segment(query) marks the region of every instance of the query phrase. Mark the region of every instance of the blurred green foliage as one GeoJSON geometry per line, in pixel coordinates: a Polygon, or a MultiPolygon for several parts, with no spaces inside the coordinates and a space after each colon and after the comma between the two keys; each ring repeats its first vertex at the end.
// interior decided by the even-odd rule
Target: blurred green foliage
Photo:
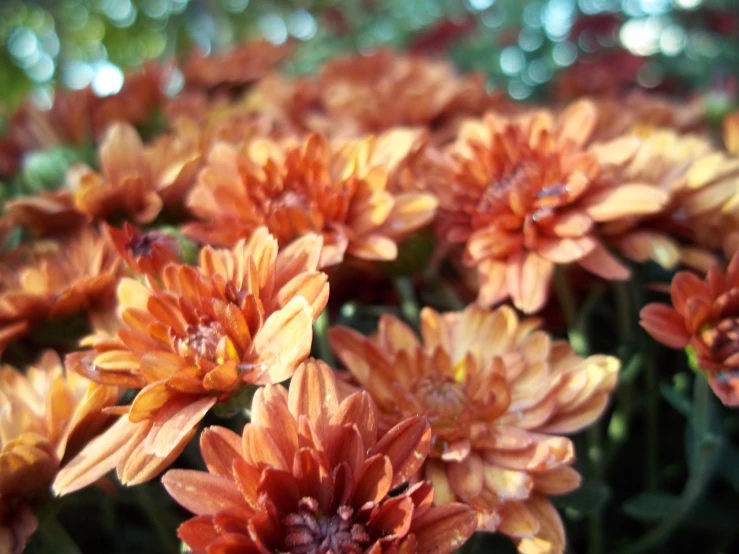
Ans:
{"type": "Polygon", "coordinates": [[[460,67],[484,72],[494,85],[505,87],[515,99],[545,96],[556,73],[582,57],[591,57],[622,47],[631,55],[644,58],[634,77],[638,85],[649,88],[662,87],[670,92],[713,87],[724,93],[733,86],[725,81],[731,68],[739,66],[739,28],[734,0],[347,0],[34,0],[3,0],[0,7],[0,102],[11,109],[31,92],[38,101],[47,104],[54,86],[82,88],[90,84],[100,93],[114,92],[117,72],[142,65],[146,60],[181,55],[193,46],[212,52],[242,39],[261,35],[276,43],[292,38],[301,43],[288,71],[310,72],[318,63],[338,53],[389,45],[433,53],[449,52],[460,67]]]}

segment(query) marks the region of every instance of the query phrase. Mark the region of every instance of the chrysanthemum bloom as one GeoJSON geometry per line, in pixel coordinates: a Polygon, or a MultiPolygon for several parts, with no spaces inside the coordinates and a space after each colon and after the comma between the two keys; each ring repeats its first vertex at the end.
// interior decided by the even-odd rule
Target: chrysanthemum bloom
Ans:
{"type": "Polygon", "coordinates": [[[123,484],[139,484],[157,475],[181,452],[206,412],[218,402],[225,402],[246,386],[284,382],[311,351],[312,325],[325,306],[328,295],[327,276],[316,270],[321,248],[321,237],[309,234],[278,253],[277,241],[261,227],[248,242],[241,241],[231,250],[202,249],[199,267],[173,264],[166,265],[159,280],[146,276],[147,287],[133,279],[123,279],[117,289],[124,327],[112,338],[102,334],[85,341],[93,349],[67,356],[68,367],[96,381],[131,388],[143,387],[117,423],[92,443],[60,473],[53,488],[58,492],[73,491],[88,484],[115,467],[123,484]]]}
{"type": "Polygon", "coordinates": [[[204,55],[195,49],[191,51],[183,69],[186,89],[204,89],[209,91],[232,88],[242,87],[258,80],[271,71],[291,53],[294,45],[289,42],[277,45],[265,40],[258,40],[237,46],[227,51],[213,55],[204,55]]]}
{"type": "Polygon", "coordinates": [[[169,262],[176,262],[180,260],[179,252],[180,248],[176,237],[156,230],[144,232],[125,222],[121,230],[107,225],[106,230],[110,237],[112,242],[119,254],[134,273],[158,276],[169,262]]]}
{"type": "Polygon", "coordinates": [[[718,266],[712,266],[704,282],[692,272],[687,271],[679,272],[674,278],[671,285],[672,306],[654,303],[647,306],[641,311],[641,324],[651,336],[663,344],[676,349],[689,348],[695,357],[698,367],[706,373],[710,386],[723,403],[728,406],[739,406],[739,251],[733,257],[725,274],[718,266]]]}
{"type": "Polygon", "coordinates": [[[12,341],[23,335],[33,326],[44,321],[67,317],[90,309],[114,296],[114,288],[120,273],[121,261],[108,239],[91,228],[83,228],[78,232],[58,241],[50,240],[37,241],[20,247],[6,256],[0,263],[0,352],[12,341]]]}
{"type": "Polygon", "coordinates": [[[106,424],[109,418],[101,410],[115,404],[119,395],[118,389],[94,383],[72,372],[65,372],[56,353],[46,350],[35,366],[27,369],[24,374],[8,366],[0,368],[0,403],[4,407],[0,413],[0,553],[20,553],[38,524],[29,504],[36,498],[48,494],[48,488],[65,456],[73,454],[106,424]]]}
{"type": "Polygon", "coordinates": [[[253,402],[251,423],[245,426],[242,436],[222,427],[211,427],[201,434],[201,451],[209,472],[173,469],[162,478],[167,490],[181,505],[197,515],[179,528],[179,537],[197,554],[209,552],[315,553],[319,552],[350,553],[449,553],[460,547],[475,530],[475,512],[459,503],[432,508],[433,490],[428,482],[415,483],[399,494],[390,494],[420,468],[429,450],[430,429],[422,417],[406,418],[382,435],[378,435],[376,408],[366,392],[355,393],[339,403],[332,370],[321,361],[308,360],[298,369],[288,391],[272,384],[257,392],[253,402]]]}
{"type": "Polygon", "coordinates": [[[478,271],[480,282],[478,301],[483,307],[495,304],[510,296],[518,309],[531,314],[542,308],[547,300],[552,272],[557,264],[577,263],[587,270],[606,279],[626,279],[630,273],[604,247],[598,237],[597,224],[628,216],[656,212],[667,200],[667,195],[658,189],[641,184],[609,180],[616,170],[633,155],[639,144],[636,139],[591,144],[589,138],[598,118],[593,103],[583,101],[572,105],[558,117],[546,111],[538,111],[513,120],[489,113],[483,121],[471,122],[463,127],[460,138],[450,151],[450,168],[446,183],[436,189],[440,202],[437,229],[440,237],[450,243],[464,244],[463,264],[478,271]]]}
{"type": "Polygon", "coordinates": [[[735,230],[739,209],[732,207],[732,198],[739,198],[739,159],[733,159],[714,147],[708,138],[697,134],[679,134],[671,129],[643,126],[633,131],[633,136],[638,136],[641,142],[638,152],[621,170],[620,175],[623,179],[648,185],[669,195],[670,199],[658,212],[638,217],[626,217],[604,224],[600,230],[605,241],[627,257],[640,263],[652,260],[669,270],[682,263],[705,272],[716,260],[713,251],[721,251],[723,240],[735,230]]]}
{"type": "Polygon", "coordinates": [[[572,442],[561,434],[576,432],[599,418],[617,381],[618,359],[600,354],[584,359],[574,354],[568,343],[554,340],[532,320],[519,321],[514,310],[506,305],[491,312],[473,304],[461,312],[439,314],[427,308],[421,312],[421,342],[407,326],[391,315],[381,317],[377,334],[369,339],[348,328],[334,327],[329,332],[329,340],[338,357],[378,404],[380,433],[412,414],[427,416],[432,432],[432,449],[420,475],[433,483],[438,505],[461,500],[478,510],[478,529],[503,532],[515,540],[522,554],[562,553],[565,542],[562,522],[547,497],[577,489],[581,478],[571,466],[575,458],[572,442]]]}
{"type": "Polygon", "coordinates": [[[259,225],[266,225],[282,246],[311,231],[323,234],[322,267],[340,263],[346,254],[366,260],[393,260],[397,254],[397,241],[430,221],[438,204],[434,195],[412,192],[394,195],[387,190],[389,179],[420,140],[421,134],[400,129],[382,135],[349,142],[331,143],[321,135],[313,134],[295,146],[269,141],[253,141],[241,151],[230,145],[223,143],[214,147],[189,198],[188,207],[201,221],[184,226],[185,234],[201,242],[218,245],[231,245],[241,238],[248,237],[259,225]]]}
{"type": "Polygon", "coordinates": [[[366,55],[355,55],[336,58],[322,66],[319,71],[318,82],[322,108],[331,122],[343,130],[341,134],[359,134],[380,132],[398,126],[425,126],[436,132],[456,118],[480,114],[497,100],[486,93],[484,81],[481,75],[458,76],[453,68],[445,62],[395,53],[389,50],[382,50],[366,55]]]}
{"type": "Polygon", "coordinates": [[[105,219],[117,216],[130,216],[138,223],[149,223],[158,215],[166,201],[179,204],[192,183],[199,162],[200,151],[188,143],[179,143],[176,137],[166,136],[149,148],[145,147],[134,128],[126,123],[118,123],[111,126],[99,148],[100,173],[82,165],[76,165],[69,169],[68,179],[76,208],[90,219],[105,219]]]}

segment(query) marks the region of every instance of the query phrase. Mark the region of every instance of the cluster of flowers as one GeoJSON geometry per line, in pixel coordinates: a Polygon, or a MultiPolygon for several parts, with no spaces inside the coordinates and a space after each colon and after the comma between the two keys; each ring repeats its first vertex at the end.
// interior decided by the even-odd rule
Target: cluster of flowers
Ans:
{"type": "Polygon", "coordinates": [[[691,347],[722,401],[739,405],[739,253],[724,275],[717,266],[739,246],[739,117],[727,118],[724,146],[712,143],[697,103],[678,104],[642,95],[581,99],[569,105],[541,108],[519,105],[487,91],[480,76],[459,77],[447,63],[384,51],[330,61],[312,78],[285,77],[273,69],[290,49],[255,42],[208,61],[193,56],[183,68],[185,87],[172,98],[162,92],[172,69],[153,65],[127,79],[120,94],[99,100],[88,91],[61,93],[47,113],[27,105],[18,110],[3,152],[4,168],[16,167],[22,152],[61,143],[97,141],[97,168],[74,164],[60,189],[7,202],[0,225],[1,239],[20,226],[28,238],[0,258],[0,346],[8,352],[25,343],[38,348],[38,330],[77,314],[89,319],[90,332],[63,360],[48,350],[33,367],[0,369],[0,552],[20,552],[38,525],[32,506],[51,490],[61,496],[97,482],[113,468],[124,486],[150,481],[168,468],[192,439],[207,411],[254,393],[242,433],[211,426],[199,435],[206,472],[172,469],[161,478],[167,493],[196,516],[179,527],[179,536],[194,553],[287,552],[452,552],[477,530],[508,534],[523,554],[563,553],[564,526],[549,498],[578,488],[574,446],[567,436],[593,423],[605,409],[618,377],[620,360],[608,355],[578,355],[567,341],[555,340],[532,315],[546,307],[555,270],[581,271],[609,281],[629,278],[626,260],[708,273],[706,285],[693,272],[680,273],[672,287],[673,308],[649,305],[643,313],[644,327],[659,340],[675,348],[691,347]],[[336,371],[330,354],[311,359],[315,322],[332,308],[328,294],[360,298],[357,279],[371,280],[389,267],[421,279],[453,272],[456,291],[468,304],[443,314],[428,307],[406,322],[386,312],[372,337],[339,325],[320,332],[345,370],[336,371]],[[164,112],[167,128],[148,143],[141,139],[134,125],[164,112]],[[433,240],[433,253],[420,261],[407,247],[413,236],[433,240]],[[201,246],[196,257],[184,247],[183,236],[201,246]]]}

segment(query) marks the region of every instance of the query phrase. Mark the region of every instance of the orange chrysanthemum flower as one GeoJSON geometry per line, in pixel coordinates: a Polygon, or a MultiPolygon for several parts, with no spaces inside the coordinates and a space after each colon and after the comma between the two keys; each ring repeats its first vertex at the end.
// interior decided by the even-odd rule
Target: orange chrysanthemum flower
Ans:
{"type": "Polygon", "coordinates": [[[293,44],[288,43],[277,45],[265,40],[259,40],[240,45],[225,52],[214,55],[204,55],[196,50],[191,51],[183,69],[186,88],[190,88],[210,90],[225,89],[244,86],[260,79],[272,70],[281,62],[290,55],[293,49],[293,44]]]}
{"type": "Polygon", "coordinates": [[[392,175],[418,143],[420,134],[397,129],[378,137],[343,143],[330,143],[321,135],[313,134],[298,145],[283,145],[270,141],[253,141],[241,152],[224,142],[213,149],[188,202],[190,210],[203,221],[185,226],[184,233],[201,242],[219,245],[233,245],[239,238],[248,237],[259,225],[266,225],[282,245],[308,232],[320,232],[323,236],[322,267],[341,263],[346,253],[367,260],[394,260],[397,254],[397,241],[430,221],[438,203],[433,195],[415,192],[393,195],[387,189],[392,175]]]}
{"type": "Polygon", "coordinates": [[[80,489],[115,467],[123,484],[138,484],[154,477],[178,455],[195,432],[198,423],[210,408],[248,386],[285,381],[311,351],[313,321],[324,309],[328,296],[327,275],[316,271],[321,247],[321,237],[309,234],[278,253],[277,242],[264,228],[259,228],[249,242],[240,241],[232,250],[202,249],[199,268],[169,263],[163,270],[160,282],[147,276],[148,287],[131,279],[122,279],[117,292],[124,325],[114,339],[101,334],[87,339],[93,350],[68,355],[69,367],[99,382],[134,388],[143,387],[119,421],[97,439],[61,472],[54,486],[59,493],[80,489]]]}
{"type": "Polygon", "coordinates": [[[452,66],[442,61],[436,61],[418,56],[404,55],[387,50],[381,50],[371,54],[347,56],[334,59],[320,67],[317,83],[323,109],[332,126],[338,126],[342,134],[376,133],[398,126],[424,126],[436,133],[458,118],[482,113],[499,99],[487,95],[482,75],[459,77],[452,66]]]}
{"type": "Polygon", "coordinates": [[[282,387],[269,385],[256,393],[252,408],[252,422],[244,427],[242,438],[226,428],[212,427],[201,434],[201,451],[209,472],[173,470],[164,475],[163,482],[172,497],[197,516],[179,527],[179,537],[197,554],[212,552],[312,553],[317,552],[378,553],[383,552],[448,554],[460,547],[474,532],[475,512],[459,503],[432,508],[433,490],[428,482],[420,482],[397,494],[389,494],[420,468],[428,452],[430,435],[428,424],[420,417],[407,418],[378,438],[377,418],[374,404],[366,393],[355,393],[339,403],[332,370],[321,361],[308,361],[297,370],[287,394],[282,387]]]}
{"type": "Polygon", "coordinates": [[[46,240],[23,245],[6,256],[0,264],[0,352],[12,341],[23,335],[33,326],[44,321],[62,318],[93,309],[113,296],[115,284],[119,276],[121,261],[107,238],[90,228],[83,228],[77,233],[66,237],[58,241],[46,240]]]}
{"type": "Polygon", "coordinates": [[[167,263],[180,261],[179,251],[180,247],[176,237],[156,230],[144,232],[125,222],[121,230],[108,226],[106,228],[111,240],[119,254],[134,273],[155,276],[160,275],[167,263]]]}
{"type": "Polygon", "coordinates": [[[510,296],[517,307],[527,313],[537,312],[546,303],[553,268],[559,264],[577,263],[589,271],[606,279],[626,279],[630,273],[604,247],[598,237],[597,224],[633,215],[656,212],[667,200],[667,195],[660,190],[638,183],[612,181],[616,169],[632,156],[638,146],[638,139],[629,139],[590,144],[589,139],[598,118],[593,103],[582,101],[571,106],[556,119],[550,112],[540,111],[511,120],[489,113],[483,121],[467,123],[458,141],[451,149],[449,174],[443,186],[435,186],[441,204],[437,220],[439,235],[448,242],[465,244],[463,262],[467,267],[476,268],[480,279],[478,302],[485,307],[495,304],[510,296]]]}
{"type": "Polygon", "coordinates": [[[669,270],[682,263],[705,272],[717,260],[712,252],[721,250],[724,239],[737,230],[736,223],[739,219],[739,210],[735,199],[739,199],[739,161],[714,148],[708,138],[693,134],[681,135],[670,129],[643,126],[633,132],[642,141],[639,150],[621,171],[622,178],[628,181],[646,184],[669,195],[670,200],[659,212],[639,217],[626,217],[603,225],[600,230],[604,240],[627,257],[641,263],[652,260],[669,270]]]}
{"type": "Polygon", "coordinates": [[[658,341],[672,348],[679,349],[688,348],[695,357],[698,367],[707,374],[710,386],[723,403],[728,406],[739,406],[739,251],[733,257],[725,274],[718,266],[711,267],[704,282],[692,272],[687,271],[679,272],[674,278],[671,285],[672,307],[662,304],[650,304],[641,311],[641,325],[658,341]]]}
{"type": "Polygon", "coordinates": [[[70,168],[68,178],[75,207],[90,219],[105,219],[122,215],[130,216],[138,223],[149,223],[158,215],[164,205],[180,204],[193,181],[199,164],[200,151],[188,141],[183,141],[174,136],[164,136],[149,148],[145,147],[134,128],[125,122],[111,126],[100,146],[99,153],[101,172],[97,172],[85,166],[78,165],[70,168]]]}
{"type": "Polygon", "coordinates": [[[505,306],[491,312],[472,304],[462,312],[439,314],[427,308],[421,313],[421,343],[411,329],[391,315],[381,317],[377,334],[369,339],[348,328],[334,327],[329,332],[330,343],[339,358],[374,399],[380,412],[379,427],[381,432],[412,414],[424,415],[432,426],[432,449],[421,474],[434,484],[437,504],[459,500],[478,510],[478,529],[505,533],[516,541],[522,554],[563,553],[565,538],[561,520],[546,496],[568,492],[578,487],[581,478],[571,466],[575,453],[571,441],[560,434],[576,432],[594,421],[601,414],[616,383],[619,363],[616,358],[598,355],[584,359],[574,354],[567,342],[555,342],[531,320],[519,321],[513,309],[505,306]]]}
{"type": "Polygon", "coordinates": [[[26,541],[35,530],[38,523],[29,505],[35,498],[46,494],[61,462],[75,452],[108,421],[103,409],[116,404],[119,394],[116,388],[92,383],[77,374],[63,370],[59,357],[52,351],[45,351],[36,366],[27,369],[25,374],[7,366],[0,368],[0,403],[4,407],[0,413],[0,553],[19,553],[23,551],[26,541]]]}

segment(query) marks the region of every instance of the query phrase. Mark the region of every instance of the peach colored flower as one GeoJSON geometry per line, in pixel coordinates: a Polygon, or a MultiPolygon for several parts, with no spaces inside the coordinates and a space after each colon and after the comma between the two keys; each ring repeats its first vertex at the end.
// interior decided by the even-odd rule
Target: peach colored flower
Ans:
{"type": "Polygon", "coordinates": [[[669,270],[682,263],[705,272],[717,259],[713,252],[722,249],[724,239],[737,229],[736,224],[739,214],[739,208],[733,199],[739,199],[739,159],[730,157],[713,147],[708,137],[694,134],[679,134],[671,129],[642,126],[631,133],[641,139],[641,145],[634,157],[621,169],[620,176],[627,181],[643,183],[667,194],[670,199],[661,210],[653,214],[624,218],[603,224],[601,231],[605,241],[628,258],[641,263],[651,260],[669,270]]]}
{"type": "Polygon", "coordinates": [[[47,350],[41,356],[37,364],[23,373],[8,366],[0,368],[0,402],[3,408],[0,414],[0,552],[22,553],[26,541],[35,530],[38,523],[29,505],[35,498],[44,496],[61,463],[72,455],[102,428],[109,421],[102,409],[115,405],[120,394],[116,388],[93,383],[74,373],[65,371],[57,354],[47,350]]]}
{"type": "Polygon", "coordinates": [[[617,380],[619,360],[609,356],[578,357],[565,341],[553,341],[534,319],[519,321],[513,309],[505,305],[491,312],[473,304],[461,312],[440,314],[426,307],[421,314],[421,342],[412,330],[392,315],[381,316],[378,332],[369,339],[348,328],[336,327],[329,331],[330,344],[341,361],[378,404],[380,433],[412,414],[425,415],[432,428],[431,451],[420,475],[434,484],[437,505],[460,500],[477,509],[479,530],[499,531],[513,538],[522,553],[562,553],[565,542],[562,522],[547,497],[577,489],[581,478],[571,466],[575,456],[572,442],[561,434],[577,432],[597,419],[603,411],[617,380]]]}
{"type": "Polygon", "coordinates": [[[269,385],[257,392],[252,405],[252,422],[245,426],[241,437],[228,429],[212,426],[201,435],[201,451],[209,472],[173,469],[162,478],[166,488],[179,504],[197,515],[179,528],[179,537],[197,554],[209,552],[282,552],[423,553],[450,554],[465,542],[475,529],[475,512],[459,503],[432,508],[433,490],[428,482],[418,482],[399,494],[389,494],[420,468],[429,450],[430,428],[421,417],[408,417],[379,437],[374,403],[366,393],[356,393],[339,403],[332,370],[322,362],[309,360],[298,369],[287,393],[281,386],[269,385]]]}
{"type": "Polygon", "coordinates": [[[711,267],[704,282],[692,272],[682,271],[676,274],[670,288],[672,306],[654,303],[647,305],[641,312],[641,325],[659,342],[675,349],[688,348],[695,357],[699,369],[705,373],[711,387],[720,400],[727,406],[739,406],[739,253],[735,253],[725,274],[718,265],[711,267]]]}
{"type": "Polygon", "coordinates": [[[144,146],[135,129],[127,123],[118,123],[111,126],[99,148],[100,173],[82,165],[75,165],[69,169],[68,180],[75,207],[90,219],[106,219],[122,215],[131,217],[138,223],[148,223],[154,220],[165,204],[180,204],[193,181],[200,160],[200,150],[193,145],[174,136],[164,136],[148,148],[144,146]]]}
{"type": "Polygon", "coordinates": [[[185,86],[189,89],[204,89],[208,91],[242,87],[260,79],[291,54],[294,45],[288,42],[280,45],[274,44],[265,40],[258,40],[239,45],[227,51],[212,55],[205,55],[195,49],[191,51],[183,68],[183,73],[185,80],[185,86]]]}
{"type": "Polygon", "coordinates": [[[517,308],[527,313],[537,312],[546,304],[552,274],[556,265],[574,263],[606,279],[626,279],[630,273],[604,247],[599,237],[599,224],[629,216],[656,212],[666,203],[668,194],[644,184],[613,179],[616,170],[633,156],[640,144],[636,138],[618,139],[604,143],[590,143],[590,137],[597,121],[597,112],[593,103],[582,101],[572,105],[559,116],[540,110],[512,120],[495,114],[488,114],[483,121],[468,122],[462,129],[458,141],[449,150],[449,168],[441,166],[440,171],[449,171],[435,190],[441,202],[436,224],[439,236],[448,243],[464,245],[463,264],[478,271],[480,282],[478,301],[483,306],[495,305],[510,296],[517,308]]]}
{"type": "Polygon", "coordinates": [[[155,477],[182,451],[206,412],[217,403],[225,401],[248,385],[284,382],[310,353],[313,321],[324,308],[329,294],[326,275],[316,270],[321,247],[321,237],[309,234],[278,252],[277,241],[260,227],[248,242],[241,241],[231,250],[202,249],[198,268],[170,263],[163,270],[159,280],[147,276],[145,285],[131,279],[123,279],[117,289],[124,327],[113,338],[103,333],[89,338],[83,344],[93,349],[68,355],[67,364],[72,369],[96,381],[131,388],[142,388],[117,423],[90,445],[60,473],[53,488],[58,492],[70,492],[89,484],[115,467],[123,484],[137,484],[155,477]]]}
{"type": "Polygon", "coordinates": [[[437,202],[432,194],[412,192],[395,195],[388,191],[388,180],[421,139],[421,134],[400,129],[382,135],[349,142],[330,142],[321,135],[313,134],[296,144],[285,144],[267,140],[253,141],[241,150],[223,142],[213,148],[188,201],[189,209],[202,221],[186,225],[183,230],[185,234],[201,242],[219,245],[232,245],[240,238],[247,237],[260,225],[266,225],[282,245],[311,231],[323,234],[322,266],[339,264],[347,254],[366,260],[393,260],[397,254],[397,241],[429,222],[433,216],[437,202]]]}
{"type": "Polygon", "coordinates": [[[104,303],[114,294],[114,288],[120,273],[121,261],[108,240],[91,228],[82,228],[78,232],[58,240],[41,240],[20,246],[0,261],[0,352],[11,342],[23,335],[36,324],[49,320],[62,318],[89,310],[99,304],[104,303]]]}

